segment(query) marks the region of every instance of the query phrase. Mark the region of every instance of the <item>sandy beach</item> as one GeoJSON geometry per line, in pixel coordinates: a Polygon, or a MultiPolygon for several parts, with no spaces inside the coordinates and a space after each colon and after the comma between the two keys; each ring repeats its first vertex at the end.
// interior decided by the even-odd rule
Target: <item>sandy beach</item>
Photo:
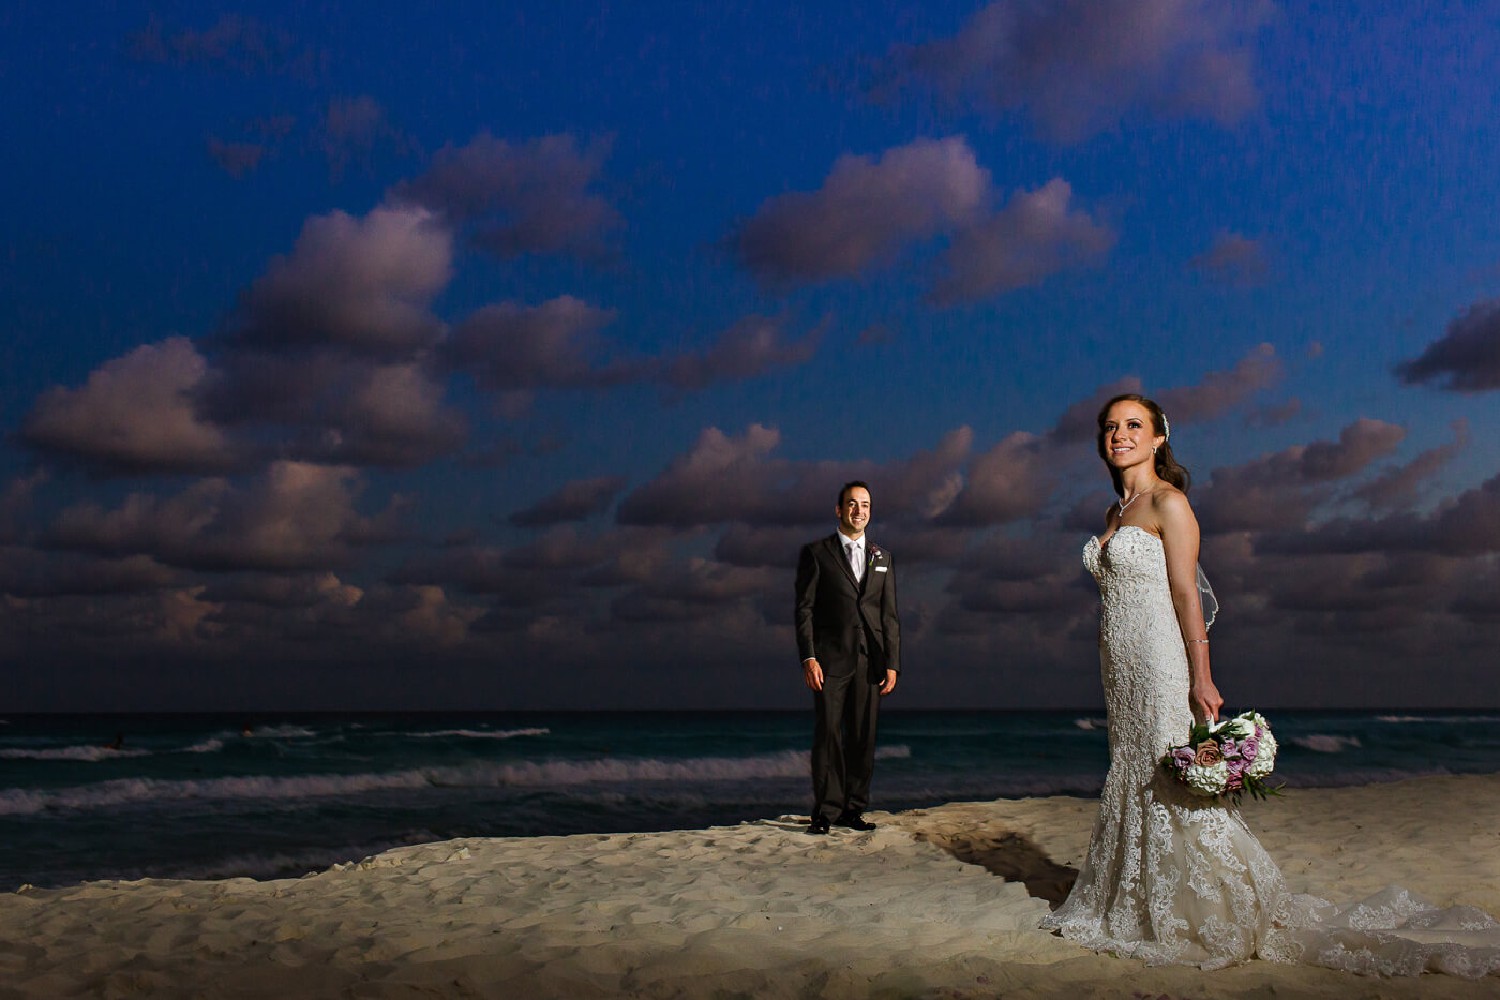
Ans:
{"type": "MultiPolygon", "coordinates": [[[[397,850],[292,880],[94,882],[58,890],[23,889],[0,896],[0,997],[758,997],[1192,997],[1494,997],[1498,977],[1476,982],[1438,975],[1385,980],[1257,961],[1219,972],[1160,967],[1094,954],[1035,928],[1039,919],[1065,894],[1087,842],[1095,806],[1089,799],[1050,797],[948,805],[897,814],[872,813],[877,831],[810,837],[800,816],[668,833],[456,840],[397,850]]],[[[1397,883],[1440,905],[1463,903],[1500,914],[1500,775],[1435,778],[1353,788],[1295,791],[1245,810],[1294,890],[1350,901],[1397,883]]]]}

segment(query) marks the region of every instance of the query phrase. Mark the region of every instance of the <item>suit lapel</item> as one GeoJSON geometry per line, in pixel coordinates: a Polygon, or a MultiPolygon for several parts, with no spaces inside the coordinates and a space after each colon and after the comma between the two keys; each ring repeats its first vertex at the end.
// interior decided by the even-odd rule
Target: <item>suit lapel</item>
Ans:
{"type": "Polygon", "coordinates": [[[844,536],[840,533],[836,532],[827,539],[826,543],[834,559],[842,570],[846,578],[858,594],[861,585],[855,578],[844,547],[844,536]]]}

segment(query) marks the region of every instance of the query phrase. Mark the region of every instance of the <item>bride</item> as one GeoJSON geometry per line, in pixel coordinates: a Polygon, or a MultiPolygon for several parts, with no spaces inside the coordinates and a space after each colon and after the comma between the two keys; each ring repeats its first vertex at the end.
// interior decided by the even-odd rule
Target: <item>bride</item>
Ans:
{"type": "Polygon", "coordinates": [[[1098,451],[1108,467],[1119,500],[1106,513],[1104,533],[1086,544],[1083,560],[1101,589],[1100,656],[1109,725],[1110,763],[1089,848],[1070,896],[1042,924],[1088,947],[1159,964],[1177,963],[1217,969],[1255,956],[1281,962],[1304,962],[1363,972],[1415,974],[1430,968],[1472,977],[1500,970],[1500,924],[1471,907],[1434,910],[1397,888],[1342,909],[1315,897],[1289,894],[1280,871],[1232,805],[1194,794],[1157,765],[1171,746],[1185,743],[1194,720],[1216,720],[1224,702],[1213,681],[1198,569],[1199,529],[1187,496],[1190,476],[1172,457],[1167,420],[1157,403],[1135,393],[1113,397],[1098,415],[1098,451]]]}

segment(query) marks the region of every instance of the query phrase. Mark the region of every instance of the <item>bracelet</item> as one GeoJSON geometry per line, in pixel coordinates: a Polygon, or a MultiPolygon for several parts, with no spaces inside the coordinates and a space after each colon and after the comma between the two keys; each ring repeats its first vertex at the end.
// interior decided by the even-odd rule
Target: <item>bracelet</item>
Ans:
{"type": "Polygon", "coordinates": [[[1185,641],[1189,644],[1193,644],[1195,643],[1208,644],[1210,639],[1205,638],[1200,639],[1189,639],[1185,641]]]}

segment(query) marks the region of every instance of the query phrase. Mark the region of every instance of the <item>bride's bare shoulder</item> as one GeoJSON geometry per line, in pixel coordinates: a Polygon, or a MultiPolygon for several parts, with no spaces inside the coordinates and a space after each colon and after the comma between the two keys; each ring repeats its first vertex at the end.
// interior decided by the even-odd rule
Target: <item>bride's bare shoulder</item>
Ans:
{"type": "Polygon", "coordinates": [[[1164,484],[1151,495],[1151,511],[1154,518],[1164,531],[1174,524],[1196,524],[1196,518],[1186,494],[1179,489],[1168,484],[1164,484]]]}

